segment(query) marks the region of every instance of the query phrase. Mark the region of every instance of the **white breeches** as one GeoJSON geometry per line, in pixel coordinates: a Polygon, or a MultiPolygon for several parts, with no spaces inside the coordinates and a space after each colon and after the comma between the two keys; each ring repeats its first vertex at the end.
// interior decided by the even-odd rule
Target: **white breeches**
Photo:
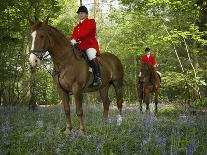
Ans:
{"type": "Polygon", "coordinates": [[[140,71],[138,77],[141,77],[141,73],[140,71]]]}
{"type": "Polygon", "coordinates": [[[161,73],[158,71],[156,71],[160,77],[161,77],[161,73]]]}
{"type": "Polygon", "coordinates": [[[96,49],[94,48],[90,48],[86,50],[86,53],[89,59],[90,60],[94,60],[92,59],[96,58],[96,49]]]}

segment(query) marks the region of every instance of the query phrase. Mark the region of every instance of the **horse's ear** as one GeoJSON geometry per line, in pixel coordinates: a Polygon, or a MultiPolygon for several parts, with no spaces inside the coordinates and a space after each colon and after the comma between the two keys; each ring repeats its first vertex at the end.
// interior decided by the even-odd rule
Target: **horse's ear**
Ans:
{"type": "Polygon", "coordinates": [[[43,23],[46,25],[48,25],[49,16],[47,16],[47,17],[43,23]]]}
{"type": "Polygon", "coordinates": [[[34,25],[34,21],[32,21],[28,16],[28,20],[31,26],[34,25]]]}

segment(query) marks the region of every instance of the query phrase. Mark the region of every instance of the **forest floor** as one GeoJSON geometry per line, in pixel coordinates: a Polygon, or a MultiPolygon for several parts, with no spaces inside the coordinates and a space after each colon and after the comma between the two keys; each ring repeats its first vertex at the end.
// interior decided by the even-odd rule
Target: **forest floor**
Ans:
{"type": "MultiPolygon", "coordinates": [[[[181,110],[176,106],[169,104],[161,104],[159,107],[159,112],[155,115],[153,111],[149,114],[144,112],[140,113],[138,106],[131,105],[123,107],[123,119],[121,124],[118,124],[117,119],[117,115],[118,113],[115,105],[110,107],[108,122],[102,121],[102,116],[103,108],[101,104],[96,104],[92,105],[88,104],[84,104],[84,119],[86,132],[84,136],[79,136],[79,127],[74,105],[71,110],[73,129],[70,135],[64,135],[63,132],[66,122],[65,116],[62,105],[43,106],[39,106],[36,112],[28,111],[28,107],[21,107],[17,106],[13,107],[0,107],[0,154],[12,154],[16,155],[31,154],[84,154],[88,155],[95,154],[168,154],[207,154],[207,114],[205,111],[201,113],[193,113],[181,110]]],[[[151,109],[153,109],[153,105],[151,105],[151,109]]]]}

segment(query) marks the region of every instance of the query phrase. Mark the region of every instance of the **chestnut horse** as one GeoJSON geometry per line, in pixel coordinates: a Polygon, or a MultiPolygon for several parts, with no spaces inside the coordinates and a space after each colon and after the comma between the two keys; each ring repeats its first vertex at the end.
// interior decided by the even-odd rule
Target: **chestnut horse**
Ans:
{"type": "Polygon", "coordinates": [[[153,66],[148,62],[144,62],[146,63],[142,63],[141,68],[141,78],[140,76],[137,82],[137,93],[139,100],[140,106],[140,110],[142,113],[142,103],[145,102],[146,104],[146,111],[150,111],[150,109],[149,107],[151,94],[154,94],[155,110],[155,114],[158,110],[157,106],[158,102],[158,98],[160,93],[160,77],[153,66]]]}
{"type": "Polygon", "coordinates": [[[88,79],[89,73],[89,66],[83,58],[78,56],[79,50],[70,45],[70,41],[58,30],[52,26],[48,25],[48,17],[44,22],[36,21],[29,20],[31,26],[32,38],[32,45],[30,55],[30,62],[32,66],[39,65],[44,54],[48,51],[51,56],[53,63],[53,78],[57,86],[59,94],[61,98],[63,104],[66,117],[66,128],[64,132],[66,134],[71,133],[72,126],[71,119],[69,99],[69,95],[73,93],[76,107],[76,113],[78,117],[79,125],[81,134],[84,134],[83,110],[82,107],[82,93],[86,92],[90,92],[99,91],[102,99],[104,109],[103,116],[106,120],[108,118],[108,114],[110,102],[108,96],[108,92],[110,85],[113,85],[116,93],[118,112],[119,110],[118,120],[121,121],[123,97],[123,78],[124,74],[123,67],[119,59],[114,55],[110,53],[103,53],[99,58],[100,63],[101,67],[101,73],[102,83],[99,87],[95,88],[90,88],[86,87],[88,79]]]}

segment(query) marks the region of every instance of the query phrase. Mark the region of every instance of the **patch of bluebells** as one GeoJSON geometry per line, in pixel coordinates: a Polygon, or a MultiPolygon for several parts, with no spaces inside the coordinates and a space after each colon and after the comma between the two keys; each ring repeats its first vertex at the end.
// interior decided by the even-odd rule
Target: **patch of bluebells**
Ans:
{"type": "Polygon", "coordinates": [[[193,141],[186,147],[186,152],[188,155],[192,155],[197,148],[197,145],[195,140],[191,140],[193,141]]]}
{"type": "Polygon", "coordinates": [[[11,136],[9,136],[12,129],[12,127],[9,121],[7,119],[5,122],[1,124],[1,142],[6,145],[8,145],[6,146],[10,145],[11,142],[10,137],[11,136]]]}
{"type": "Polygon", "coordinates": [[[76,139],[79,135],[79,132],[74,130],[72,130],[70,134],[70,138],[72,139],[76,139]]]}
{"type": "Polygon", "coordinates": [[[44,120],[40,119],[36,122],[36,123],[38,127],[43,128],[44,126],[44,120]]]}
{"type": "Polygon", "coordinates": [[[106,137],[102,136],[101,135],[98,139],[96,146],[96,149],[94,154],[97,155],[101,154],[100,153],[101,148],[103,147],[104,143],[106,143],[107,139],[106,137]]]}
{"type": "Polygon", "coordinates": [[[145,153],[152,154],[156,153],[165,155],[166,154],[180,154],[184,153],[189,154],[197,154],[207,152],[206,147],[201,147],[207,144],[207,135],[206,131],[207,125],[207,115],[199,116],[181,115],[177,117],[164,117],[151,114],[140,114],[138,107],[131,107],[123,110],[123,114],[124,118],[122,124],[117,125],[117,110],[111,109],[110,111],[108,122],[102,121],[102,113],[103,107],[99,105],[85,107],[84,115],[85,115],[84,119],[86,130],[86,134],[83,138],[79,135],[78,124],[75,112],[75,108],[72,106],[71,111],[73,115],[72,119],[74,128],[69,136],[65,136],[60,130],[65,126],[65,117],[63,109],[61,106],[52,106],[44,108],[39,108],[39,111],[35,112],[30,112],[24,108],[6,109],[6,112],[1,113],[2,109],[0,111],[2,118],[0,118],[1,136],[0,148],[6,153],[10,148],[7,146],[18,146],[13,151],[19,151],[23,154],[33,153],[40,154],[66,154],[69,152],[77,151],[77,153],[94,154],[100,154],[104,153],[113,154],[141,154],[145,153]]]}

